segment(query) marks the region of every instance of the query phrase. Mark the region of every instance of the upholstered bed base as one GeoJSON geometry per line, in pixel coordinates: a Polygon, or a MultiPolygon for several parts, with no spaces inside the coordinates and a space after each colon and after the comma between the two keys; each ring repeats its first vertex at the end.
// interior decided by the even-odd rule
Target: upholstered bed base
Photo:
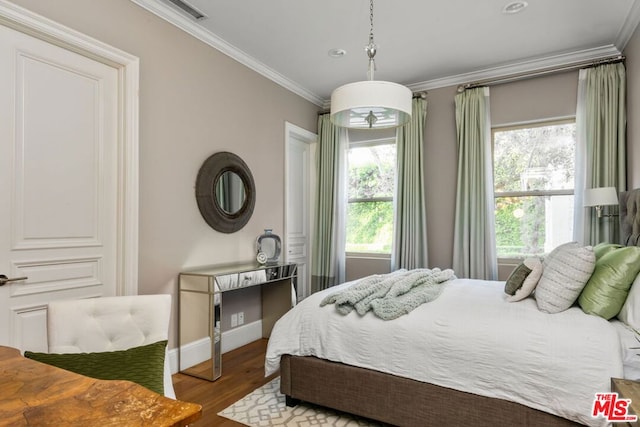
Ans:
{"type": "Polygon", "coordinates": [[[332,408],[398,426],[469,426],[490,427],[506,425],[532,427],[571,426],[580,425],[571,421],[512,402],[475,395],[371,370],[328,361],[316,358],[284,355],[280,363],[281,392],[288,397],[288,402],[299,400],[332,408]]]}

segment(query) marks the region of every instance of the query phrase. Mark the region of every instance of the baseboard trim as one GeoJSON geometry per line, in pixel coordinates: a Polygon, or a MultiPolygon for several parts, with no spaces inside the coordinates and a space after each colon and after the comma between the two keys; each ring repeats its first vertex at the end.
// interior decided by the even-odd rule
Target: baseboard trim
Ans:
{"type": "MultiPolygon", "coordinates": [[[[262,321],[260,320],[226,331],[222,333],[222,354],[262,338],[262,321]]],[[[195,365],[204,361],[210,358],[210,340],[206,338],[188,344],[182,347],[182,353],[183,365],[187,367],[195,365]]],[[[178,363],[178,347],[168,351],[169,355],[171,370],[172,375],[179,372],[178,363]]]]}

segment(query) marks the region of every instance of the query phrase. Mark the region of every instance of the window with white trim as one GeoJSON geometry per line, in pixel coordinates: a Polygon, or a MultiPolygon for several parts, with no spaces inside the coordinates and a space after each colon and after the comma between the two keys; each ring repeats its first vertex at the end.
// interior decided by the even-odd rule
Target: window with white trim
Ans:
{"type": "Polygon", "coordinates": [[[498,258],[522,258],[542,255],[557,246],[573,239],[574,181],[576,138],[575,119],[531,124],[520,126],[493,128],[493,156],[496,244],[498,258]]]}
{"type": "Polygon", "coordinates": [[[393,234],[393,200],[395,189],[396,157],[396,149],[395,138],[386,138],[381,140],[357,142],[350,142],[347,159],[348,177],[348,185],[347,194],[348,200],[346,226],[346,253],[367,253],[390,254],[393,234]]]}

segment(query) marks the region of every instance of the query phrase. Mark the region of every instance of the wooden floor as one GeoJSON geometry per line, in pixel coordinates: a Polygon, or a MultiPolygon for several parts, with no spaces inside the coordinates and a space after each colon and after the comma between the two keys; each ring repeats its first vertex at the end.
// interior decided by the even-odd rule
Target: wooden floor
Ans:
{"type": "Polygon", "coordinates": [[[207,426],[242,426],[242,424],[217,416],[217,413],[277,376],[264,377],[264,361],[267,344],[267,339],[262,339],[222,355],[222,376],[217,380],[212,382],[179,373],[172,376],[177,399],[201,404],[203,408],[202,418],[189,426],[203,427],[207,426]]]}

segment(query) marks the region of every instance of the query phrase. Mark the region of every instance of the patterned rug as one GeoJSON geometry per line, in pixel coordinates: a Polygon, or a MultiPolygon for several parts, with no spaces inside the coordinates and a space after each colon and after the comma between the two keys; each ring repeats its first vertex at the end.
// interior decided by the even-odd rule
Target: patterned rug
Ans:
{"type": "Polygon", "coordinates": [[[280,377],[257,389],[237,402],[223,410],[218,415],[251,427],[278,426],[312,426],[316,427],[331,426],[349,427],[354,426],[384,426],[384,424],[375,423],[369,420],[359,418],[352,415],[305,403],[300,404],[292,408],[285,406],[285,396],[279,392],[280,386],[280,377]]]}

